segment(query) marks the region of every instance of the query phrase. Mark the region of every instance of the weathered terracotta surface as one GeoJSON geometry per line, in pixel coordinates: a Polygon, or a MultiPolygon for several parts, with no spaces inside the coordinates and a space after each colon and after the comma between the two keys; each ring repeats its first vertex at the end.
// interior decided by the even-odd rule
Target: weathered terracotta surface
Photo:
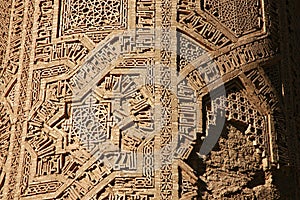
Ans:
{"type": "Polygon", "coordinates": [[[0,199],[57,199],[61,200],[96,199],[122,200],[195,199],[299,199],[300,141],[299,79],[296,14],[297,2],[289,1],[245,0],[15,0],[0,0],[0,199]]]}

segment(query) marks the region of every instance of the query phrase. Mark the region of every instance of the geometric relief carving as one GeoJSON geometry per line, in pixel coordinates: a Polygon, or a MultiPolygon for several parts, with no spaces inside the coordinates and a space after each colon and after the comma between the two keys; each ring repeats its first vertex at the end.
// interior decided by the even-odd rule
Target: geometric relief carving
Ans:
{"type": "MultiPolygon", "coordinates": [[[[19,59],[21,47],[22,30],[24,14],[24,5],[23,0],[17,0],[14,4],[12,10],[13,10],[11,14],[13,17],[11,23],[12,23],[10,28],[13,30],[11,30],[10,39],[10,49],[7,50],[9,55],[9,61],[4,64],[3,67],[1,65],[0,72],[0,86],[4,85],[9,83],[15,74],[17,73],[19,66],[20,59],[19,59]]],[[[0,29],[4,31],[7,33],[9,29],[6,29],[4,24],[3,23],[4,27],[0,29]]],[[[9,8],[9,4],[7,4],[1,9],[5,9],[9,8]]],[[[5,52],[3,51],[1,56],[5,56],[5,52]]],[[[8,10],[7,10],[2,13],[7,12],[8,12],[8,10]]],[[[3,33],[5,37],[5,33],[3,32],[3,33]]],[[[7,37],[7,41],[9,41],[8,39],[7,37]]],[[[1,62],[0,65],[2,64],[1,62]]]]}
{"type": "Polygon", "coordinates": [[[109,135],[109,130],[110,108],[110,104],[107,102],[96,104],[97,99],[91,97],[86,99],[84,105],[72,105],[72,117],[71,134],[70,138],[74,138],[74,136],[79,137],[84,147],[91,150],[95,148],[92,146],[105,142],[109,135]]]}
{"type": "Polygon", "coordinates": [[[92,198],[91,200],[101,200],[108,199],[112,200],[127,199],[133,199],[150,200],[154,200],[156,199],[153,194],[148,194],[150,193],[146,191],[148,190],[140,190],[132,189],[132,185],[133,187],[135,183],[131,178],[116,178],[116,180],[107,185],[104,189],[92,198]]]}
{"type": "Polygon", "coordinates": [[[263,77],[269,80],[268,86],[274,88],[274,92],[275,92],[278,99],[280,102],[282,99],[282,80],[280,72],[280,65],[278,64],[274,64],[276,65],[264,66],[263,69],[265,76],[263,77]]]}
{"type": "MultiPolygon", "coordinates": [[[[257,69],[255,69],[245,72],[245,74],[250,81],[251,79],[251,82],[254,87],[258,97],[259,97],[269,106],[271,110],[278,109],[279,99],[275,90],[273,89],[275,85],[273,87],[268,80],[268,79],[263,73],[261,69],[255,68],[257,69]]],[[[277,69],[274,69],[274,73],[275,71],[277,69]]]]}
{"type": "Polygon", "coordinates": [[[57,43],[45,45],[46,46],[38,46],[36,49],[35,59],[35,63],[42,62],[48,62],[57,61],[65,59],[68,59],[75,64],[77,64],[82,60],[83,60],[90,50],[79,41],[63,41],[57,43]]]}
{"type": "Polygon", "coordinates": [[[232,123],[238,126],[243,132],[248,140],[253,143],[257,153],[264,159],[264,167],[267,167],[268,163],[268,154],[269,156],[268,147],[268,137],[266,131],[266,122],[263,116],[259,112],[249,101],[246,96],[239,91],[235,87],[232,91],[227,91],[227,97],[221,96],[215,99],[210,103],[206,105],[206,110],[207,116],[206,121],[207,133],[212,135],[219,123],[218,122],[220,116],[225,117],[228,123],[232,123]]]}
{"type": "Polygon", "coordinates": [[[62,155],[60,154],[61,155],[43,156],[43,157],[38,159],[36,176],[43,176],[53,174],[58,174],[62,168],[62,155]]]}
{"type": "Polygon", "coordinates": [[[53,182],[47,182],[39,184],[31,184],[26,191],[24,196],[27,196],[41,194],[47,193],[54,192],[62,185],[61,183],[56,181],[51,181],[53,182]]]}
{"type": "Polygon", "coordinates": [[[192,39],[186,39],[186,38],[182,36],[178,38],[178,46],[181,47],[177,50],[179,51],[178,54],[179,54],[178,59],[178,71],[180,71],[187,65],[202,55],[206,53],[206,51],[200,47],[200,46],[195,43],[190,40],[192,39]]]}
{"type": "MultiPolygon", "coordinates": [[[[9,24],[10,16],[11,0],[7,0],[5,1],[1,1],[0,4],[0,67],[2,64],[2,62],[5,55],[7,42],[8,40],[8,36],[9,24]]],[[[1,66],[0,68],[0,75],[1,73],[1,66]]]]}
{"type": "MultiPolygon", "coordinates": [[[[278,162],[283,165],[287,165],[290,162],[288,156],[287,138],[285,134],[286,130],[285,124],[285,120],[280,106],[280,99],[279,86],[280,80],[274,83],[274,79],[278,79],[280,78],[276,72],[276,66],[272,66],[273,68],[271,72],[272,76],[267,77],[267,71],[265,66],[264,71],[260,68],[256,68],[249,71],[245,72],[245,74],[250,81],[254,88],[256,95],[260,98],[262,102],[264,102],[269,109],[271,113],[273,119],[270,123],[272,124],[272,129],[270,130],[272,133],[272,137],[273,145],[279,149],[273,150],[274,151],[272,159],[274,163],[278,162]]],[[[270,74],[270,68],[269,71],[270,74]]]]}
{"type": "Polygon", "coordinates": [[[16,89],[16,84],[13,84],[11,87],[11,88],[8,94],[7,93],[7,97],[6,97],[11,106],[13,106],[15,101],[16,89]]]}
{"type": "Polygon", "coordinates": [[[99,199],[119,200],[196,199],[269,199],[260,197],[267,191],[267,195],[275,192],[272,181],[273,171],[277,158],[288,167],[289,163],[285,118],[281,109],[279,91],[289,89],[279,81],[279,70],[275,73],[271,66],[267,71],[263,64],[274,66],[279,50],[273,35],[263,28],[274,26],[264,15],[265,9],[272,14],[272,4],[263,0],[63,0],[13,0],[10,18],[10,0],[0,1],[0,66],[6,55],[10,60],[0,67],[0,98],[6,100],[0,103],[0,199],[94,200],[99,199]],[[209,137],[219,135],[219,136],[205,156],[201,151],[209,137]],[[16,116],[11,114],[7,104],[11,104],[16,116]],[[219,132],[220,116],[224,122],[219,132]],[[265,75],[273,76],[269,81],[265,75]]]}
{"type": "MultiPolygon", "coordinates": [[[[153,136],[149,135],[153,131],[152,106],[151,98],[153,99],[150,86],[140,88],[141,77],[133,73],[125,75],[107,75],[103,77],[93,92],[89,93],[79,100],[75,100],[67,105],[66,114],[56,127],[63,133],[65,149],[74,148],[83,147],[99,161],[101,166],[113,167],[113,171],[119,171],[124,170],[128,172],[132,170],[137,171],[137,148],[141,149],[138,155],[142,162],[138,163],[141,168],[140,175],[132,174],[133,178],[115,178],[115,182],[119,185],[114,189],[118,192],[107,194],[104,192],[99,192],[100,197],[120,198],[124,196],[134,198],[153,199],[154,194],[148,194],[144,189],[154,187],[154,145],[153,136]],[[121,187],[122,182],[126,182],[130,180],[130,184],[125,184],[127,188],[121,187]]],[[[71,161],[80,155],[76,154],[72,157],[58,160],[59,156],[54,156],[50,154],[54,151],[40,156],[44,156],[38,159],[38,168],[37,172],[39,176],[48,176],[52,174],[69,174],[67,178],[74,179],[74,183],[67,187],[56,199],[72,199],[81,198],[89,194],[89,191],[93,188],[99,187],[108,181],[106,178],[113,175],[111,171],[102,169],[98,170],[92,167],[79,176],[78,172],[81,166],[71,161]],[[63,160],[67,160],[67,164],[62,164],[63,160]],[[49,170],[49,166],[53,166],[49,170]]],[[[118,70],[131,67],[143,67],[148,75],[145,78],[145,82],[150,83],[151,75],[149,72],[151,69],[153,58],[141,58],[137,59],[126,59],[119,64],[118,70]]],[[[51,83],[47,83],[45,98],[43,101],[52,101],[55,105],[59,102],[61,97],[66,97],[71,93],[59,93],[55,91],[61,88],[61,84],[68,81],[58,81],[59,83],[52,81],[51,83]]],[[[43,151],[43,140],[38,141],[41,136],[36,134],[38,140],[33,142],[29,141],[34,148],[43,151]]],[[[55,138],[47,137],[47,145],[52,151],[54,147],[58,148],[59,144],[55,144],[55,138]]],[[[50,112],[43,122],[48,123],[48,116],[54,116],[50,112]]],[[[45,74],[49,76],[45,70],[40,70],[39,75],[45,74]]],[[[108,188],[113,182],[106,184],[108,188]]],[[[64,103],[63,99],[60,103],[64,103]]]]}
{"type": "Polygon", "coordinates": [[[4,186],[5,178],[5,174],[4,173],[0,173],[0,199],[3,199],[3,194],[4,186]]]}
{"type": "Polygon", "coordinates": [[[193,169],[191,168],[185,163],[181,161],[179,161],[178,164],[179,164],[178,168],[179,182],[179,196],[180,200],[187,199],[197,199],[198,191],[197,192],[198,188],[197,185],[198,177],[193,173],[193,169]]]}
{"type": "Polygon", "coordinates": [[[86,33],[86,34],[94,43],[98,43],[105,39],[110,33],[110,31],[104,31],[106,32],[91,33],[86,33]]]}
{"type": "MultiPolygon", "coordinates": [[[[33,74],[32,85],[32,105],[36,105],[34,104],[38,101],[40,93],[41,80],[47,78],[49,78],[64,74],[68,73],[70,70],[67,66],[63,65],[56,65],[47,68],[34,70],[33,74]]],[[[62,87],[58,88],[56,88],[57,90],[58,96],[61,95],[62,89],[62,87]]],[[[61,86],[60,84],[59,86],[61,86]]]]}
{"type": "Polygon", "coordinates": [[[79,33],[98,32],[96,31],[115,30],[122,29],[126,28],[127,22],[127,0],[112,0],[108,1],[104,0],[84,0],[86,1],[78,0],[64,0],[62,7],[62,23],[61,27],[62,31],[62,35],[67,35],[79,33]]]}
{"type": "MultiPolygon", "coordinates": [[[[71,106],[71,118],[66,121],[63,126],[69,135],[68,140],[70,144],[75,143],[79,141],[86,150],[97,156],[104,156],[107,161],[113,166],[115,170],[136,170],[136,152],[142,141],[147,136],[147,132],[151,132],[153,128],[153,123],[151,107],[147,95],[149,92],[145,91],[136,84],[137,77],[133,76],[116,76],[108,75],[100,83],[94,93],[88,95],[84,98],[83,103],[73,103],[71,106]]],[[[147,171],[147,174],[152,172],[147,171]]]]}
{"type": "Polygon", "coordinates": [[[8,113],[8,111],[5,107],[3,103],[0,103],[0,175],[2,171],[7,158],[9,145],[10,134],[11,126],[11,122],[10,117],[8,113]]]}
{"type": "Polygon", "coordinates": [[[189,6],[183,3],[187,3],[183,1],[179,2],[183,4],[181,5],[177,5],[179,6],[178,15],[178,22],[180,25],[180,29],[182,29],[186,32],[194,36],[195,36],[203,42],[204,42],[205,46],[206,46],[211,49],[215,49],[223,47],[232,43],[232,39],[229,38],[228,35],[223,33],[225,31],[219,29],[216,25],[211,22],[208,18],[203,16],[205,14],[202,12],[200,13],[197,11],[190,10],[189,6]]]}
{"type": "Polygon", "coordinates": [[[50,51],[50,47],[46,46],[51,44],[52,42],[52,34],[54,11],[54,4],[53,0],[42,0],[40,1],[39,2],[39,8],[38,13],[39,19],[37,25],[37,35],[35,41],[36,43],[36,47],[35,51],[36,53],[36,57],[40,56],[37,54],[43,54],[49,51],[50,51]]]}
{"type": "Polygon", "coordinates": [[[205,10],[220,21],[224,25],[228,28],[237,36],[239,36],[261,29],[263,21],[262,16],[263,8],[261,0],[208,0],[204,0],[204,4],[203,6],[205,10]]]}
{"type": "Polygon", "coordinates": [[[144,52],[154,46],[155,42],[155,37],[154,39],[155,33],[155,0],[137,0],[136,3],[136,32],[138,33],[137,38],[137,46],[139,46],[144,52]]]}
{"type": "Polygon", "coordinates": [[[253,42],[248,43],[232,48],[230,51],[223,53],[215,58],[216,63],[220,69],[221,75],[223,75],[227,73],[236,68],[241,68],[255,62],[259,63],[260,62],[266,59],[269,59],[273,57],[277,54],[278,54],[278,50],[275,46],[275,42],[272,41],[268,38],[262,38],[264,39],[257,40],[253,42]]]}
{"type": "MultiPolygon", "coordinates": [[[[22,168],[18,167],[23,165],[21,156],[22,140],[28,117],[26,113],[27,101],[28,93],[27,93],[30,65],[30,58],[32,47],[33,37],[32,39],[33,18],[30,16],[34,16],[35,9],[34,2],[28,1],[25,5],[25,1],[17,0],[13,2],[13,20],[15,24],[11,24],[12,31],[10,43],[11,47],[9,51],[10,57],[8,66],[14,68],[16,73],[18,69],[17,80],[18,89],[16,97],[18,104],[14,106],[15,110],[15,115],[13,132],[10,147],[12,148],[12,152],[9,156],[10,163],[7,182],[5,182],[6,186],[5,196],[4,199],[13,199],[19,195],[20,191],[24,191],[23,183],[23,178],[22,174],[18,180],[19,174],[25,173],[22,168]],[[19,192],[14,192],[17,188],[19,192]]],[[[26,185],[27,180],[25,180],[26,185]]]]}

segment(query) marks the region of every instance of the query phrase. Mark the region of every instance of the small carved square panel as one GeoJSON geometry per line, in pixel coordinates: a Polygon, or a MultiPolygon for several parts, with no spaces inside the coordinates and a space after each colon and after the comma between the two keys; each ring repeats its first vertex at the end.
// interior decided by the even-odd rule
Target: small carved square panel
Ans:
{"type": "Polygon", "coordinates": [[[117,30],[126,28],[127,22],[127,0],[64,0],[62,4],[62,18],[61,35],[67,35],[79,33],[106,31],[109,30],[117,30]]]}
{"type": "Polygon", "coordinates": [[[204,9],[213,16],[225,26],[233,32],[236,36],[240,36],[258,30],[262,29],[262,14],[263,8],[261,0],[204,0],[204,9]]]}

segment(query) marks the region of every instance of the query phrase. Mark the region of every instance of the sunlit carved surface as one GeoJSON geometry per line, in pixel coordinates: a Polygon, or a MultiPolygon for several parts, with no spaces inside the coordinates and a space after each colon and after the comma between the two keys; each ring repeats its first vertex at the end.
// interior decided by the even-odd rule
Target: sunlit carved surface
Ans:
{"type": "MultiPolygon", "coordinates": [[[[285,87],[281,68],[282,50],[278,39],[280,2],[257,0],[76,0],[0,0],[0,199],[96,200],[105,199],[114,200],[133,199],[137,200],[176,199],[277,199],[286,194],[278,183],[289,171],[281,171],[297,164],[294,151],[289,148],[290,140],[283,99],[289,91],[285,87]]],[[[293,199],[293,192],[285,198],[293,199]]]]}
{"type": "Polygon", "coordinates": [[[127,21],[127,0],[112,0],[108,1],[102,0],[91,0],[85,1],[69,0],[61,1],[62,5],[62,12],[61,16],[62,20],[61,29],[62,27],[62,33],[67,35],[71,34],[80,33],[94,32],[102,30],[108,30],[121,29],[126,27],[127,21]]]}

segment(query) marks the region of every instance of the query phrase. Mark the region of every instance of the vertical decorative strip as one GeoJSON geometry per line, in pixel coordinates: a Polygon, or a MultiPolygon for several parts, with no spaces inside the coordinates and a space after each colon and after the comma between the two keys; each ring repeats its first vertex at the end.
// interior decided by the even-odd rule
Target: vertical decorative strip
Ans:
{"type": "Polygon", "coordinates": [[[174,109],[172,109],[172,100],[174,100],[172,97],[172,92],[175,87],[173,87],[174,82],[172,80],[173,74],[176,68],[176,63],[174,59],[176,56],[176,52],[174,47],[176,35],[175,30],[172,29],[172,20],[174,21],[172,12],[173,10],[173,3],[177,1],[167,0],[162,0],[160,5],[161,15],[161,21],[159,25],[160,39],[160,56],[159,74],[161,89],[161,95],[160,99],[161,107],[161,118],[160,122],[161,126],[160,137],[160,159],[161,163],[160,170],[160,199],[168,200],[176,198],[176,195],[174,193],[174,185],[173,180],[175,177],[173,173],[172,174],[173,168],[172,164],[173,162],[173,155],[174,153],[173,144],[176,139],[172,133],[175,133],[173,129],[174,127],[173,120],[174,114],[174,109]]]}
{"type": "MultiPolygon", "coordinates": [[[[26,1],[22,0],[17,0],[14,2],[13,13],[12,31],[15,31],[19,33],[18,37],[18,51],[17,55],[19,55],[18,62],[15,64],[18,64],[17,80],[16,91],[19,91],[16,95],[16,108],[14,109],[16,117],[16,120],[12,130],[13,132],[11,141],[9,158],[10,162],[7,163],[10,169],[5,187],[5,199],[18,199],[20,192],[20,180],[22,180],[21,176],[22,176],[20,168],[22,166],[21,157],[21,153],[22,139],[23,133],[27,131],[27,115],[28,113],[26,109],[27,101],[27,89],[29,77],[30,60],[32,40],[32,29],[33,25],[34,5],[33,1],[29,0],[26,1]]],[[[16,41],[12,39],[12,44],[10,51],[14,51],[11,49],[17,44],[13,44],[16,41]]]]}

